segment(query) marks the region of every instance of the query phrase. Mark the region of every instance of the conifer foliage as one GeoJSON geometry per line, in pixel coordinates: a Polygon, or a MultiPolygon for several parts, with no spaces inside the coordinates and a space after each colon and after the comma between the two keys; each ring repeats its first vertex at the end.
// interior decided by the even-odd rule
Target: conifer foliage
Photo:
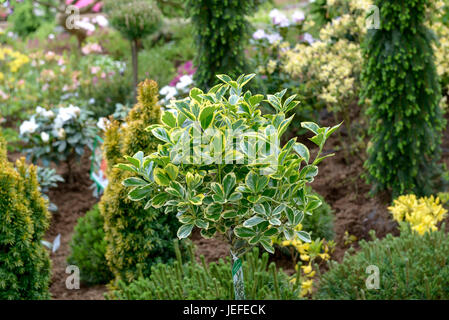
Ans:
{"type": "Polygon", "coordinates": [[[369,30],[365,45],[366,60],[363,76],[364,89],[362,96],[371,99],[371,105],[367,112],[370,122],[371,141],[368,147],[368,159],[365,165],[368,171],[368,179],[373,185],[373,191],[392,190],[394,198],[399,194],[412,193],[420,195],[432,193],[440,169],[437,163],[440,157],[441,131],[445,124],[439,102],[441,97],[440,88],[436,72],[432,47],[433,36],[425,26],[426,10],[430,2],[426,0],[398,0],[384,1],[378,0],[374,3],[379,7],[381,27],[376,30],[369,30]]]}
{"type": "Polygon", "coordinates": [[[198,68],[195,74],[194,79],[198,87],[204,89],[208,89],[217,83],[217,79],[214,75],[225,73],[235,78],[246,71],[246,64],[244,50],[245,41],[248,35],[248,22],[245,16],[251,13],[259,1],[255,0],[240,1],[238,0],[188,0],[186,6],[187,11],[192,21],[196,33],[197,55],[195,59],[195,64],[198,68]]]}
{"type": "Polygon", "coordinates": [[[35,166],[26,166],[24,158],[17,161],[15,166],[8,162],[6,155],[6,144],[0,135],[0,300],[7,299],[13,300],[24,299],[28,300],[49,299],[48,287],[50,279],[50,262],[48,253],[40,241],[49,225],[50,214],[47,209],[47,205],[39,190],[35,166]]]}
{"type": "Polygon", "coordinates": [[[140,149],[150,153],[156,150],[158,143],[151,133],[144,129],[160,121],[160,108],[158,104],[158,87],[155,81],[146,80],[139,85],[138,102],[130,112],[126,119],[126,125],[121,125],[115,121],[109,126],[105,136],[104,153],[107,163],[107,174],[109,182],[104,195],[100,203],[100,210],[105,220],[105,237],[107,242],[106,257],[108,264],[116,279],[127,282],[150,273],[151,267],[154,263],[167,261],[174,257],[174,252],[172,239],[176,237],[176,232],[179,226],[176,218],[165,214],[160,210],[152,208],[145,210],[143,204],[129,200],[127,190],[122,184],[122,180],[130,176],[130,172],[125,172],[113,167],[118,163],[126,161],[124,156],[133,155],[140,149]]]}

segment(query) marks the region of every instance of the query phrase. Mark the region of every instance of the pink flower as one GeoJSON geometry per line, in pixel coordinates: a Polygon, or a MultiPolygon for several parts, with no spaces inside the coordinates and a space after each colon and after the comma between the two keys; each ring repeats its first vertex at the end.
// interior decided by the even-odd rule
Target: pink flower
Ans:
{"type": "Polygon", "coordinates": [[[91,67],[91,74],[96,74],[100,71],[100,67],[96,66],[92,66],[94,67],[91,67]]]}

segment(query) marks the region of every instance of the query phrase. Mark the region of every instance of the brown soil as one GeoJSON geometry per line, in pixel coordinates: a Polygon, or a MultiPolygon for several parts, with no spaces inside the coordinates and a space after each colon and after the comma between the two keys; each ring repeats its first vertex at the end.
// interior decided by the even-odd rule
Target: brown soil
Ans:
{"type": "MultiPolygon", "coordinates": [[[[336,235],[335,239],[337,246],[332,258],[340,261],[349,246],[357,247],[357,242],[345,245],[345,231],[357,237],[357,240],[369,239],[369,230],[375,230],[377,237],[383,237],[389,233],[397,234],[396,224],[392,220],[387,210],[390,200],[385,194],[374,197],[368,196],[369,188],[363,178],[363,159],[353,155],[346,163],[343,151],[338,151],[335,156],[322,162],[319,166],[320,173],[311,186],[331,205],[336,219],[334,225],[336,235]]],[[[67,264],[66,259],[70,253],[69,244],[77,219],[85,214],[98,200],[92,194],[91,186],[92,182],[89,178],[89,167],[90,163],[87,153],[81,162],[81,166],[75,168],[75,184],[60,183],[58,187],[50,192],[50,199],[59,207],[59,212],[53,215],[50,228],[45,238],[48,241],[53,241],[57,234],[61,234],[61,246],[57,252],[51,254],[52,266],[52,278],[50,288],[53,299],[104,299],[103,295],[106,291],[106,287],[102,285],[91,287],[82,287],[78,290],[70,290],[66,288],[65,281],[68,275],[65,271],[67,264]]],[[[217,261],[229,255],[229,247],[224,239],[204,239],[195,231],[191,238],[197,247],[196,253],[198,257],[203,254],[207,262],[217,261]]],[[[269,259],[289,273],[293,272],[293,268],[290,258],[278,253],[269,259]]],[[[443,161],[449,166],[449,130],[445,130],[443,144],[443,161]]],[[[331,148],[336,148],[339,144],[338,136],[333,136],[326,144],[327,149],[323,152],[335,152],[331,148]]],[[[64,175],[67,171],[65,164],[58,167],[58,174],[64,175]]],[[[11,153],[8,158],[12,161],[20,157],[20,153],[11,153]]],[[[306,143],[314,151],[311,144],[302,138],[302,142],[306,143]]],[[[325,120],[322,125],[332,125],[325,120]]],[[[346,138],[342,129],[344,142],[346,138]]]]}
{"type": "MultiPolygon", "coordinates": [[[[67,258],[70,254],[69,244],[78,218],[84,215],[99,200],[93,197],[92,189],[90,189],[92,182],[89,177],[90,161],[87,153],[81,161],[81,165],[73,167],[75,180],[73,184],[64,183],[60,183],[57,188],[51,190],[49,196],[52,202],[58,206],[58,212],[53,215],[50,227],[45,238],[48,241],[52,242],[57,235],[61,233],[61,246],[55,253],[51,253],[52,267],[52,277],[50,289],[53,299],[65,299],[69,300],[84,299],[103,299],[103,294],[106,290],[105,286],[82,287],[78,290],[75,289],[71,290],[66,288],[65,282],[69,274],[66,274],[67,258]]],[[[67,171],[66,165],[61,165],[58,169],[58,173],[64,176],[67,171]]],[[[68,177],[64,177],[67,182],[68,177]]]]}

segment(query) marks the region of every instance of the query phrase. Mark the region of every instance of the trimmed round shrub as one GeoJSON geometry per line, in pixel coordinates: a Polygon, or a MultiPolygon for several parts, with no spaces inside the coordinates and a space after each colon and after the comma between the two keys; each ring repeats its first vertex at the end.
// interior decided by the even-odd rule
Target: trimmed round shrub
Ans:
{"type": "Polygon", "coordinates": [[[322,276],[317,294],[318,299],[366,299],[370,300],[423,299],[449,299],[449,236],[442,231],[427,232],[422,236],[408,228],[403,228],[399,237],[395,237],[390,234],[381,240],[376,239],[373,232],[373,241],[360,241],[360,251],[354,254],[354,249],[347,252],[342,263],[338,263],[334,261],[330,263],[330,270],[322,276]],[[374,276],[373,269],[366,271],[369,266],[379,267],[379,289],[367,289],[366,281],[369,276],[374,276]]]}
{"type": "Polygon", "coordinates": [[[18,160],[14,166],[6,160],[6,144],[0,135],[0,300],[16,300],[23,299],[27,300],[50,299],[48,288],[50,279],[50,261],[48,253],[41,242],[44,234],[49,225],[50,215],[47,209],[47,202],[42,198],[37,180],[36,167],[32,165],[26,166],[24,158],[18,160]]]}
{"type": "Polygon", "coordinates": [[[161,24],[161,13],[155,1],[149,0],[107,0],[105,3],[105,9],[108,15],[111,25],[121,33],[126,39],[131,40],[140,39],[158,30],[161,24]]]}
{"type": "Polygon", "coordinates": [[[122,34],[125,38],[129,40],[131,44],[131,50],[133,69],[134,88],[136,88],[138,83],[138,50],[139,48],[138,41],[146,36],[155,32],[161,27],[161,13],[155,1],[151,0],[109,0],[105,2],[105,10],[108,15],[111,25],[122,34]]]}
{"type": "Polygon", "coordinates": [[[104,220],[96,204],[92,209],[85,214],[85,216],[79,218],[74,230],[75,232],[70,244],[71,254],[68,259],[69,264],[78,266],[80,270],[80,277],[82,282],[88,285],[104,284],[110,281],[114,277],[109,269],[105,258],[106,246],[104,227],[104,220]]]}

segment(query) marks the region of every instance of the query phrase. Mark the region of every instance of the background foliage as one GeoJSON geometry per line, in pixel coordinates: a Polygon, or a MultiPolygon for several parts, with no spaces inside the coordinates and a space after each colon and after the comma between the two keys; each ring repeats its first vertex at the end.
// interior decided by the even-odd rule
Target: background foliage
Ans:
{"type": "Polygon", "coordinates": [[[16,300],[25,299],[50,299],[48,289],[50,278],[50,262],[48,253],[41,243],[42,238],[49,225],[50,215],[47,209],[47,205],[40,193],[36,175],[36,166],[26,166],[24,159],[18,160],[14,166],[6,160],[6,143],[0,135],[0,258],[0,299],[16,300]]]}
{"type": "Polygon", "coordinates": [[[438,161],[440,157],[441,132],[445,123],[439,103],[441,96],[439,79],[436,73],[432,43],[434,39],[431,33],[424,25],[428,1],[394,1],[376,1],[375,4],[380,8],[382,20],[381,28],[369,30],[365,42],[365,53],[367,57],[362,76],[364,85],[363,97],[370,99],[372,103],[367,113],[370,123],[371,142],[367,149],[368,157],[366,164],[369,182],[373,184],[373,191],[392,190],[393,197],[403,193],[430,194],[435,188],[435,176],[439,174],[438,161]]]}
{"type": "Polygon", "coordinates": [[[154,208],[144,210],[144,204],[134,202],[128,199],[127,192],[121,181],[130,175],[113,166],[123,161],[123,155],[129,155],[141,150],[148,152],[155,152],[157,145],[156,139],[144,129],[160,120],[160,108],[157,103],[158,89],[156,82],[147,80],[139,85],[138,101],[125,120],[126,126],[114,121],[109,127],[105,134],[104,154],[107,161],[107,174],[109,182],[99,206],[105,221],[105,238],[107,242],[106,257],[110,268],[116,278],[127,282],[142,276],[149,276],[151,265],[156,263],[169,261],[174,255],[172,238],[176,237],[178,223],[175,217],[164,215],[162,211],[154,208]]]}

